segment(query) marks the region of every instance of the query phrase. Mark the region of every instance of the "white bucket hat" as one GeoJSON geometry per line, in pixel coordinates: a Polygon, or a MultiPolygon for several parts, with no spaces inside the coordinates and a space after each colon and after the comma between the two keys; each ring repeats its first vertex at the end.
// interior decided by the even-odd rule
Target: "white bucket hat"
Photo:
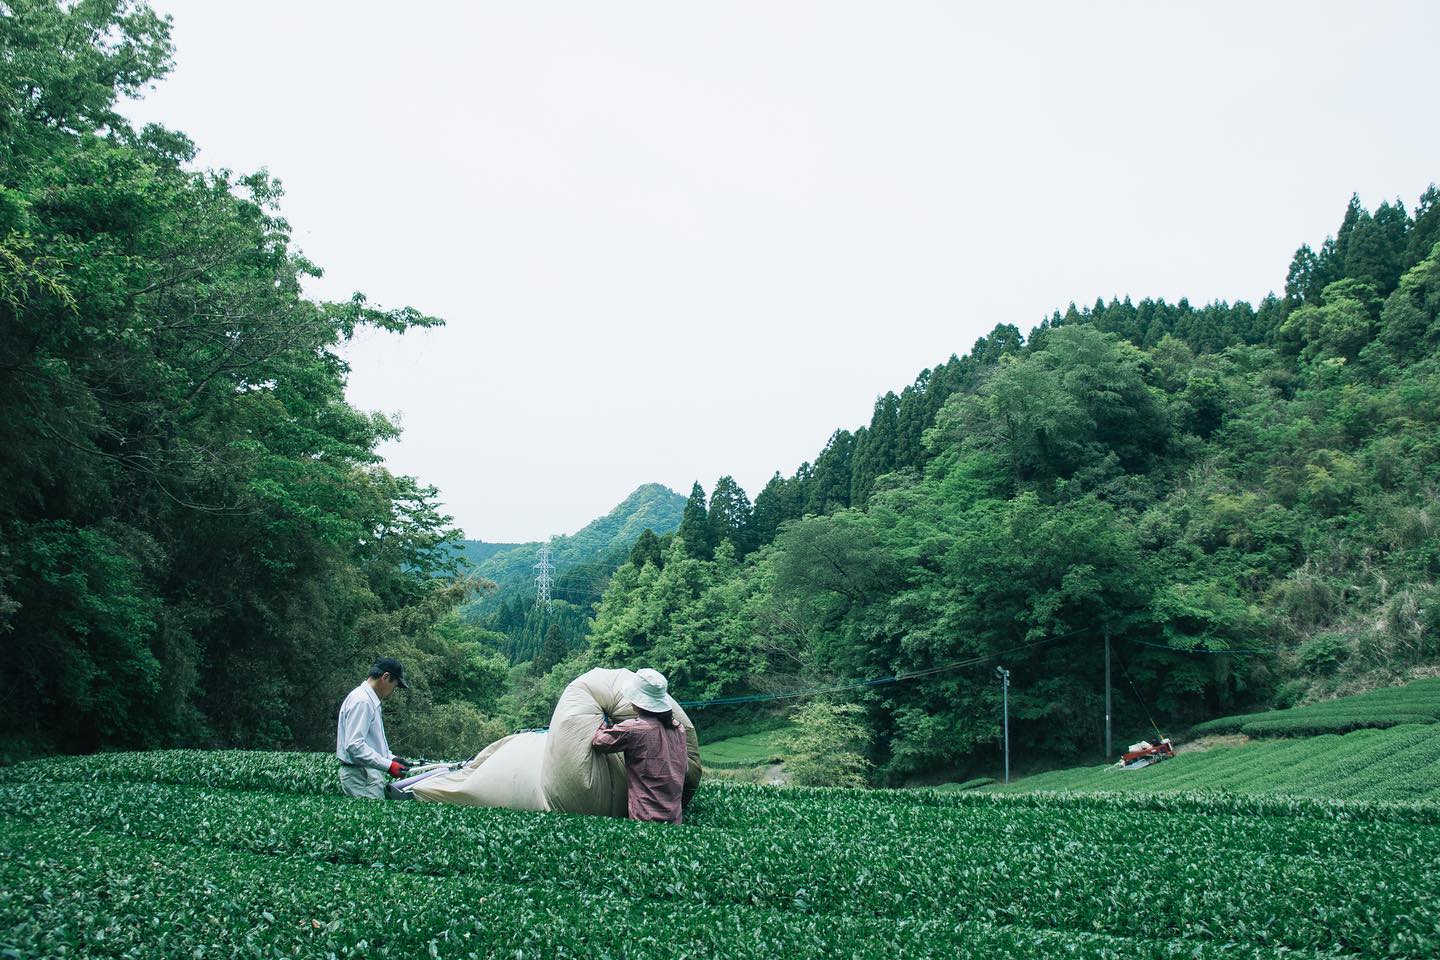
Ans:
{"type": "Polygon", "coordinates": [[[637,671],[630,689],[630,701],[634,707],[656,713],[663,713],[671,709],[667,696],[668,683],[664,675],[653,669],[644,668],[637,671]]]}

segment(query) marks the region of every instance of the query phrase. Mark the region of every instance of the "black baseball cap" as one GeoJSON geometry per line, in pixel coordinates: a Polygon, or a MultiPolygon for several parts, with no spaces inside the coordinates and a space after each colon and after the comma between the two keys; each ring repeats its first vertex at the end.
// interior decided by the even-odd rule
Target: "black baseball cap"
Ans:
{"type": "Polygon", "coordinates": [[[404,671],[403,666],[396,658],[381,658],[371,667],[370,677],[378,677],[387,672],[400,688],[408,689],[410,685],[404,678],[404,671]]]}

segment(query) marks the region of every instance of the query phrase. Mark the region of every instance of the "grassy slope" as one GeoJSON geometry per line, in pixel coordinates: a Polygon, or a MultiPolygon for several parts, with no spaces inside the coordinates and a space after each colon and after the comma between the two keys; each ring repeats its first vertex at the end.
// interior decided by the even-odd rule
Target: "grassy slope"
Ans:
{"type": "Polygon", "coordinates": [[[704,766],[730,769],[737,769],[767,764],[781,756],[787,731],[778,729],[733,737],[701,745],[701,758],[704,766]]]}

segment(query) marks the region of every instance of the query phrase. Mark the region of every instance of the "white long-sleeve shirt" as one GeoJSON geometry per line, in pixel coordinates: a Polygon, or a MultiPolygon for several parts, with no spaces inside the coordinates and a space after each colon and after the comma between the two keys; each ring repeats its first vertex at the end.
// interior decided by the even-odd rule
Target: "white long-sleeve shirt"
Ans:
{"type": "Polygon", "coordinates": [[[336,756],[342,763],[355,764],[388,772],[391,757],[381,718],[380,699],[368,682],[363,682],[348,694],[341,706],[338,718],[336,756]]]}

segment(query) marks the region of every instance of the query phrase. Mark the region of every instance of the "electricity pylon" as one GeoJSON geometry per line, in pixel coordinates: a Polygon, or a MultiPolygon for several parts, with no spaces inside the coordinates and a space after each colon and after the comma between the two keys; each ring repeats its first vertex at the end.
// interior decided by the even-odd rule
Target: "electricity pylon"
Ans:
{"type": "Polygon", "coordinates": [[[538,570],[536,581],[537,587],[536,607],[546,606],[550,605],[553,568],[550,552],[550,543],[540,545],[538,561],[534,568],[538,570]]]}

